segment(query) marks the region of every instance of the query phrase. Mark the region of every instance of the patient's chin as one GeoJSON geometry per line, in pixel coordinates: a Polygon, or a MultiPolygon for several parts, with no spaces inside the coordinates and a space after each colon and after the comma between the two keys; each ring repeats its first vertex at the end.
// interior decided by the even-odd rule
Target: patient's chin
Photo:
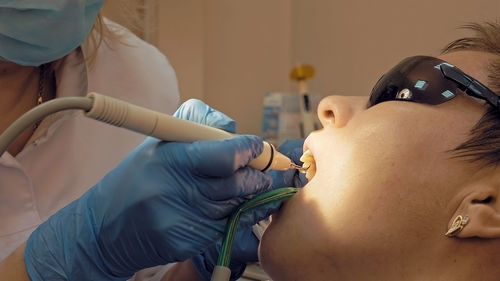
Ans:
{"type": "Polygon", "coordinates": [[[260,261],[262,266],[272,279],[276,281],[283,280],[309,280],[303,265],[313,258],[310,250],[311,236],[311,230],[308,226],[312,217],[308,211],[309,207],[304,202],[304,192],[300,191],[295,195],[284,203],[278,212],[273,214],[271,222],[264,233],[260,242],[259,255],[260,261]]]}
{"type": "Polygon", "coordinates": [[[286,267],[287,265],[282,263],[286,263],[280,256],[279,249],[279,245],[272,242],[272,238],[273,234],[269,231],[269,227],[264,234],[261,241],[259,248],[259,257],[260,263],[262,267],[269,276],[274,280],[284,280],[282,274],[281,269],[286,267]]]}
{"type": "Polygon", "coordinates": [[[264,233],[259,246],[259,259],[263,269],[266,271],[273,280],[290,280],[291,278],[287,275],[292,271],[295,256],[292,252],[294,247],[287,247],[289,241],[283,226],[277,221],[274,219],[264,233]]]}

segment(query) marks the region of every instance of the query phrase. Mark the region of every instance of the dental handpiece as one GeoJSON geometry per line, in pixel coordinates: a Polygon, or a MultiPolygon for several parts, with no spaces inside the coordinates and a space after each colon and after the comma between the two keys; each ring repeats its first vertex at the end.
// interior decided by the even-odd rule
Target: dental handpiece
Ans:
{"type": "MultiPolygon", "coordinates": [[[[142,134],[155,137],[166,141],[189,142],[204,140],[219,140],[231,138],[237,135],[222,130],[190,121],[181,119],[132,104],[93,92],[86,95],[94,101],[91,109],[85,113],[85,116],[120,127],[123,127],[142,134]]],[[[275,170],[302,169],[302,167],[296,164],[284,155],[278,152],[272,144],[264,141],[264,148],[262,153],[248,164],[251,167],[262,171],[275,170]]]]}

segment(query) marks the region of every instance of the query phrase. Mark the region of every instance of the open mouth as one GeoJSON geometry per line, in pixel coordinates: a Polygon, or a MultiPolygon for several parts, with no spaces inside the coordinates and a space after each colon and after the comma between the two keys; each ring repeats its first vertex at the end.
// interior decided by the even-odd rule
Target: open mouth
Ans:
{"type": "Polygon", "coordinates": [[[300,159],[303,163],[302,167],[305,171],[306,177],[309,181],[313,178],[316,172],[316,163],[313,155],[311,151],[308,148],[303,154],[300,159]]]}

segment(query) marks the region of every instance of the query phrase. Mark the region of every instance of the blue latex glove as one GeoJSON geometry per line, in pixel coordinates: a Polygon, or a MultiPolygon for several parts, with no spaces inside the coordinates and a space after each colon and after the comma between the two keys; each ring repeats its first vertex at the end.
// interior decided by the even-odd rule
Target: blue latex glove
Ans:
{"type": "MultiPolygon", "coordinates": [[[[247,163],[261,153],[263,147],[261,138],[253,136],[239,136],[225,141],[202,141],[189,144],[184,143],[162,142],[150,137],[134,150],[124,161],[81,197],[58,212],[37,228],[28,240],[25,255],[26,266],[31,280],[125,280],[140,269],[187,259],[200,253],[222,236],[228,216],[235,208],[254,195],[268,190],[271,183],[270,176],[254,169],[245,167],[247,163]]],[[[257,211],[241,218],[244,225],[251,225],[268,215],[257,211]]],[[[221,115],[208,111],[208,120],[214,120],[221,115]]]]}
{"type": "MultiPolygon", "coordinates": [[[[221,113],[209,107],[205,107],[196,100],[189,100],[182,105],[176,112],[176,117],[193,121],[205,124],[222,129],[235,134],[236,128],[236,124],[232,119],[221,113]]],[[[245,240],[248,243],[235,243],[232,252],[232,257],[230,265],[231,271],[231,280],[235,280],[241,276],[245,269],[247,261],[257,261],[257,248],[259,242],[253,233],[250,226],[236,233],[235,241],[245,240]]],[[[221,246],[222,240],[218,240],[216,244],[210,247],[204,252],[191,260],[199,274],[206,280],[210,280],[212,272],[216,264],[221,246]]],[[[260,212],[269,213],[276,207],[276,203],[272,206],[267,206],[264,210],[260,208],[260,212]]]]}

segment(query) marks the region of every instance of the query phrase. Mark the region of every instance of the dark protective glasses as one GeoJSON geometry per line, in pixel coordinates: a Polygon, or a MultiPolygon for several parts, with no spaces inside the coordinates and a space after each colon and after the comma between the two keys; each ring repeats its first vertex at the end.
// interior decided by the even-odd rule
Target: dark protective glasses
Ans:
{"type": "Polygon", "coordinates": [[[425,56],[413,56],[405,59],[398,64],[381,77],[374,87],[371,93],[368,107],[378,104],[385,101],[396,101],[394,100],[408,101],[433,105],[441,104],[452,99],[459,94],[459,90],[470,96],[484,100],[494,107],[499,109],[500,103],[500,99],[496,94],[481,83],[463,72],[451,64],[437,58],[425,56]]]}

